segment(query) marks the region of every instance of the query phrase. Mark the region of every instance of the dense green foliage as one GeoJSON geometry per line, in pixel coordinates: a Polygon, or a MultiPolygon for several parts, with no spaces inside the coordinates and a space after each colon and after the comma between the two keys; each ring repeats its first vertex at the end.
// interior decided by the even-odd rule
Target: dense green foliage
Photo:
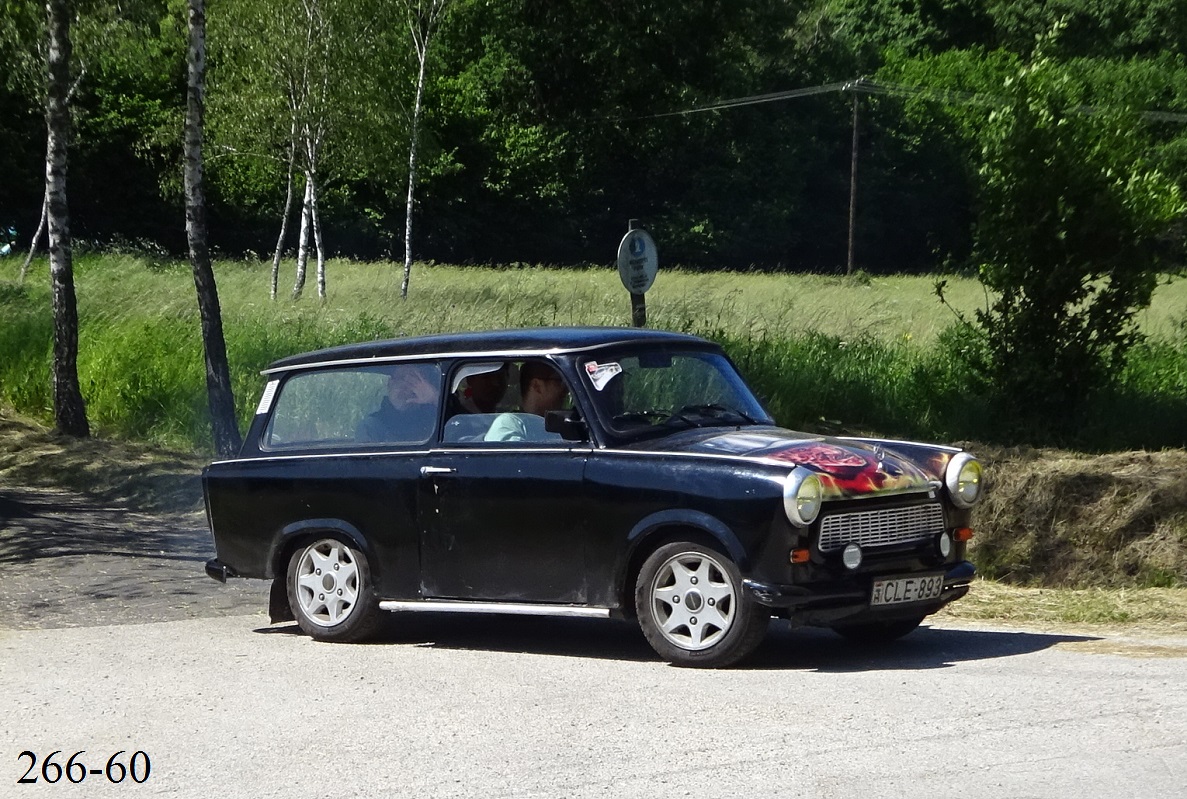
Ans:
{"type": "MultiPolygon", "coordinates": [[[[726,99],[839,83],[870,75],[924,88],[1001,91],[992,70],[968,68],[960,86],[933,70],[909,68],[948,54],[986,53],[986,61],[1034,58],[1037,37],[1048,37],[1047,57],[1096,76],[1095,103],[1187,112],[1187,14],[1179,0],[959,0],[914,4],[882,0],[745,0],[701,3],[457,0],[431,55],[416,230],[418,257],[457,263],[570,263],[606,260],[629,218],[642,218],[659,240],[668,264],[833,270],[845,263],[851,130],[850,97],[837,91],[704,113],[677,113],[726,99]]],[[[301,17],[308,4],[278,4],[273,0],[218,0],[209,7],[212,236],[223,252],[271,252],[285,195],[285,153],[293,115],[324,120],[330,129],[322,155],[326,241],[329,251],[360,258],[400,251],[414,61],[396,0],[317,0],[324,18],[312,35],[301,17]]],[[[79,0],[75,104],[78,131],[71,166],[71,204],[76,235],[87,241],[147,241],[177,252],[182,248],[179,153],[183,66],[182,4],[171,0],[79,0]]],[[[942,265],[965,265],[972,253],[977,208],[987,201],[975,179],[981,151],[961,136],[952,99],[929,98],[930,112],[911,114],[899,96],[861,97],[857,261],[867,271],[928,271],[942,265]]],[[[43,11],[34,0],[4,0],[0,34],[0,222],[28,235],[36,224],[42,188],[39,45],[43,11]]],[[[1187,141],[1182,122],[1149,122],[1130,116],[1129,140],[1156,170],[1186,181],[1187,141]]]]}
{"type": "MultiPolygon", "coordinates": [[[[858,397],[844,423],[980,436],[978,425],[1018,439],[1084,440],[1107,408],[1142,406],[1158,419],[1165,395],[1148,389],[1169,373],[1163,344],[1142,342],[1135,320],[1162,275],[1183,269],[1187,224],[1187,12],[1179,0],[957,0],[907,4],[892,0],[787,0],[588,2],[561,0],[453,0],[430,53],[412,249],[420,260],[496,264],[606,262],[628,219],[641,218],[659,242],[665,266],[835,272],[846,261],[852,126],[858,114],[856,264],[867,273],[914,272],[976,273],[987,299],[942,339],[935,354],[846,333],[846,347],[799,324],[800,338],[767,330],[764,344],[739,343],[757,373],[795,373],[786,360],[852,365],[856,376],[834,375],[848,390],[816,407],[779,384],[789,420],[818,418],[858,397]],[[723,107],[730,97],[763,100],[723,107]]],[[[401,252],[416,64],[400,0],[217,0],[209,10],[209,164],[212,238],[217,251],[247,255],[272,252],[289,192],[314,184],[328,251],[363,259],[401,252]]],[[[179,158],[184,66],[183,4],[175,0],[76,0],[70,200],[73,232],[80,242],[158,252],[163,262],[183,244],[179,158]]],[[[35,0],[0,0],[0,227],[32,231],[42,202],[43,11],[35,0]]],[[[118,390],[93,385],[95,421],[103,426],[129,412],[147,426],[158,408],[179,407],[182,363],[139,369],[98,331],[79,353],[87,368],[135,371],[118,390]]],[[[141,321],[153,338],[187,338],[187,316],[141,321]]],[[[39,315],[16,309],[3,335],[37,341],[39,315]]],[[[376,330],[363,316],[339,331],[310,325],[313,344],[376,330]]],[[[548,321],[548,308],[521,313],[512,302],[501,313],[508,323],[548,321]]],[[[40,389],[30,371],[5,392],[34,400],[40,389]]],[[[241,355],[277,335],[264,326],[241,341],[241,355]]]]}
{"type": "MultiPolygon", "coordinates": [[[[857,432],[942,441],[1015,442],[990,394],[978,391],[978,379],[957,355],[962,342],[950,326],[951,314],[931,299],[928,278],[828,278],[812,276],[728,275],[672,271],[662,275],[649,299],[649,311],[658,326],[705,334],[723,343],[779,421],[788,427],[825,432],[857,432]]],[[[467,269],[422,266],[421,289],[401,303],[388,266],[334,262],[341,275],[338,296],[329,304],[268,302],[266,265],[225,262],[218,265],[232,375],[243,428],[250,419],[263,384],[259,371],[277,357],[344,342],[448,330],[542,325],[625,324],[630,307],[613,270],[467,269]]],[[[77,267],[81,321],[79,373],[92,423],[104,435],[209,450],[209,438],[200,342],[190,274],[184,264],[108,255],[81,258],[77,267]]],[[[1182,309],[1186,283],[1159,286],[1155,315],[1143,320],[1150,339],[1136,346],[1114,387],[1098,392],[1083,412],[1081,428],[1058,441],[1091,449],[1187,446],[1187,349],[1182,309]]],[[[51,417],[47,356],[52,338],[46,287],[36,280],[15,288],[5,265],[0,284],[0,401],[42,421],[51,417]]],[[[979,303],[977,282],[953,277],[949,291],[954,302],[968,313],[979,303]]]]}
{"type": "MultiPolygon", "coordinates": [[[[1171,88],[1145,66],[1103,69],[1092,61],[1056,62],[1041,48],[1027,62],[1008,54],[951,53],[897,67],[950,84],[980,84],[975,100],[948,111],[970,148],[979,152],[972,178],[978,197],[974,243],[979,277],[994,299],[988,307],[978,311],[963,340],[973,365],[1002,405],[1000,415],[1019,429],[1059,427],[1065,433],[1080,427],[1086,401],[1121,372],[1127,352],[1141,338],[1133,316],[1148,304],[1160,275],[1177,266],[1181,244],[1173,239],[1174,224],[1187,212],[1180,190],[1149,141],[1134,135],[1153,88],[1171,88]]],[[[1040,42],[1052,48],[1063,26],[1040,42]]]]}

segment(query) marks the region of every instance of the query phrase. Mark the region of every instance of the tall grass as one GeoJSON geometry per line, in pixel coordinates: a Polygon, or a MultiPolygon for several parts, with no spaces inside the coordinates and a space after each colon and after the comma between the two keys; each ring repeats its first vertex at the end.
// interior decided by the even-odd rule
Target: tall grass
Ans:
{"type": "MultiPolygon", "coordinates": [[[[647,296],[650,326],[703,334],[722,342],[781,423],[794,428],[945,440],[998,441],[991,401],[951,353],[954,345],[943,333],[954,317],[934,299],[930,277],[856,278],[663,271],[647,296]]],[[[614,271],[603,266],[583,269],[512,268],[503,270],[417,265],[408,301],[399,300],[397,271],[389,265],[330,262],[330,296],[324,303],[308,293],[301,301],[267,298],[269,264],[220,262],[217,274],[234,389],[243,426],[249,421],[263,383],[258,372],[277,357],[346,342],[447,331],[545,325],[620,325],[629,323],[630,303],[614,271]]],[[[192,278],[187,265],[149,261],[126,255],[82,256],[75,264],[80,313],[79,373],[91,423],[102,434],[207,451],[209,438],[202,352],[192,278]]],[[[1094,399],[1079,444],[1091,448],[1183,446],[1187,439],[1187,344],[1182,323],[1187,287],[1181,282],[1163,286],[1141,321],[1153,338],[1136,351],[1114,392],[1094,399]]],[[[48,361],[53,331],[44,262],[37,264],[25,287],[15,286],[16,263],[0,263],[0,401],[47,422],[53,417],[48,361]]],[[[976,281],[949,277],[946,297],[967,314],[986,301],[976,281]]]]}

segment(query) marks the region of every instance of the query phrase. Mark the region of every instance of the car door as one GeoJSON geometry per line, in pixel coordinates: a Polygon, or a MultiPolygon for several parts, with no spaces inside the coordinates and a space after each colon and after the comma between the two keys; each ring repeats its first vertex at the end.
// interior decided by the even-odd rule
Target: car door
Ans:
{"type": "Polygon", "coordinates": [[[471,600],[578,604],[586,601],[584,469],[589,447],[544,446],[523,441],[496,444],[446,445],[430,453],[422,470],[427,489],[422,493],[421,585],[423,597],[471,600]]]}
{"type": "Polygon", "coordinates": [[[483,434],[499,417],[493,414],[461,414],[446,422],[443,442],[433,449],[422,468],[421,539],[421,588],[423,597],[481,601],[579,604],[587,601],[585,532],[586,508],[584,471],[590,445],[554,439],[545,441],[484,441],[483,434]]]}

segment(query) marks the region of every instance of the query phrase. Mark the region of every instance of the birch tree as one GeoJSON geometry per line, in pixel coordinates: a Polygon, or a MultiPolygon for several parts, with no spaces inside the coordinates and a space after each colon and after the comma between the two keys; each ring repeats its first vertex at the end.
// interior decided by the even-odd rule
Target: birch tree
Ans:
{"type": "Polygon", "coordinates": [[[70,62],[72,49],[70,31],[72,10],[68,0],[46,0],[48,40],[46,110],[47,144],[46,151],[46,188],[53,318],[54,322],[52,376],[56,430],[77,437],[88,437],[90,432],[77,372],[78,338],[78,316],[72,264],[72,249],[67,198],[68,146],[71,124],[67,100],[70,86],[70,62]]]}
{"type": "Polygon", "coordinates": [[[387,79],[373,66],[385,23],[384,0],[302,0],[296,3],[282,3],[277,0],[231,0],[222,48],[221,73],[215,77],[216,133],[227,152],[238,158],[259,158],[283,167],[283,204],[276,247],[272,259],[271,298],[276,299],[281,261],[287,245],[293,208],[300,196],[300,222],[297,228],[295,277],[291,294],[294,301],[304,294],[310,252],[316,252],[318,296],[325,298],[326,249],[322,227],[322,200],[327,185],[340,178],[351,147],[383,148],[384,136],[360,135],[356,128],[374,132],[369,106],[384,105],[377,100],[375,87],[387,79]]]}
{"type": "Polygon", "coordinates": [[[19,282],[23,284],[27,276],[28,270],[36,252],[37,246],[42,237],[47,223],[48,208],[49,200],[47,183],[47,191],[43,198],[39,221],[31,240],[29,250],[22,264],[19,275],[19,282]]]}
{"type": "Polygon", "coordinates": [[[215,450],[221,458],[236,455],[242,443],[237,425],[217,288],[211,262],[207,238],[203,153],[205,100],[206,36],[205,0],[188,0],[187,90],[184,139],[184,176],[186,203],[186,233],[201,319],[207,390],[215,450]]]}
{"type": "Polygon", "coordinates": [[[403,0],[413,49],[417,64],[417,77],[410,125],[407,194],[405,208],[405,246],[403,276],[401,284],[401,299],[407,299],[412,263],[413,216],[419,149],[420,125],[429,52],[439,25],[452,4],[453,0],[403,0]]]}
{"type": "Polygon", "coordinates": [[[311,238],[317,252],[317,268],[316,279],[319,297],[325,299],[325,259],[317,210],[318,172],[322,150],[330,124],[330,86],[336,32],[329,12],[322,0],[302,0],[305,26],[304,46],[297,51],[297,58],[286,71],[293,128],[297,132],[305,185],[296,274],[292,297],[299,300],[304,288],[311,238]]]}

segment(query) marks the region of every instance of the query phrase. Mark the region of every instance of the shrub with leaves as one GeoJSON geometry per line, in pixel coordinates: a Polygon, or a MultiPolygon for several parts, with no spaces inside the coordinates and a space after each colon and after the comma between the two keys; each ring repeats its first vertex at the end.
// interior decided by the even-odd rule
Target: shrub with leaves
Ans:
{"type": "Polygon", "coordinates": [[[1004,106],[992,110],[981,132],[980,201],[976,242],[981,261],[979,277],[996,299],[976,317],[988,345],[990,376],[1009,418],[1023,425],[1071,424],[1087,396],[1109,383],[1123,365],[1126,352],[1139,339],[1133,314],[1148,305],[1161,270],[1160,236],[1184,208],[1176,183],[1146,163],[1147,148],[1136,113],[1126,109],[1092,109],[1086,87],[1054,62],[1040,57],[1006,82],[1004,106]]]}
{"type": "Polygon", "coordinates": [[[951,51],[938,56],[904,60],[888,68],[890,78],[933,88],[909,103],[908,114],[949,126],[969,150],[970,178],[975,188],[974,262],[987,294],[986,306],[966,321],[959,350],[991,394],[999,433],[1020,439],[1072,442],[1083,424],[1083,409],[1096,392],[1114,385],[1131,347],[1139,340],[1134,314],[1148,305],[1159,276],[1182,261],[1182,242],[1173,236],[1174,226],[1187,212],[1178,184],[1166,171],[1164,153],[1167,126],[1156,127],[1143,115],[1168,97],[1171,75],[1181,75],[1181,64],[1169,63],[1163,73],[1129,62],[1052,59],[1064,29],[1058,26],[1039,40],[1029,61],[1007,52],[951,51]]]}

